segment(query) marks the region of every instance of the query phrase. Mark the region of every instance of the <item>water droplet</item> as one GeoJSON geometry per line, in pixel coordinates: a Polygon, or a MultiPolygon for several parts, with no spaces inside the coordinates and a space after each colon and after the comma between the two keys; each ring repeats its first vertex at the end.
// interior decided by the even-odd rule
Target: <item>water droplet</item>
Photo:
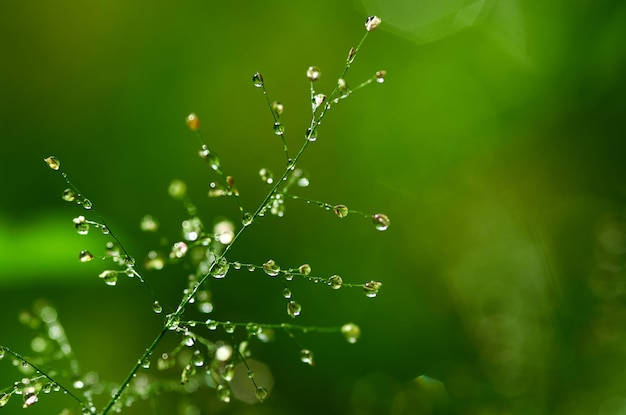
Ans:
{"type": "Polygon", "coordinates": [[[344,96],[348,93],[347,92],[349,89],[347,82],[343,78],[339,78],[341,79],[338,79],[338,86],[341,92],[342,92],[342,96],[344,96]]]}
{"type": "Polygon", "coordinates": [[[356,343],[361,333],[359,326],[355,324],[351,323],[347,323],[342,326],[341,331],[343,335],[348,342],[352,344],[356,343]]]}
{"type": "Polygon", "coordinates": [[[194,113],[190,113],[186,118],[186,123],[189,128],[193,131],[197,131],[199,129],[200,125],[200,121],[196,114],[194,113]]]}
{"type": "Polygon", "coordinates": [[[146,260],[144,265],[147,270],[160,270],[164,268],[165,262],[163,256],[158,252],[153,250],[148,252],[146,260]]]}
{"type": "Polygon", "coordinates": [[[159,224],[157,220],[150,215],[145,215],[141,220],[140,225],[140,229],[145,232],[155,232],[158,230],[159,224]]]}
{"type": "Polygon", "coordinates": [[[366,296],[372,298],[376,297],[380,288],[382,285],[382,283],[375,281],[370,281],[364,284],[364,291],[366,296]]]}
{"type": "Polygon", "coordinates": [[[253,75],[252,79],[253,85],[256,87],[263,87],[264,83],[264,80],[262,74],[258,72],[257,72],[253,75]]]}
{"type": "Polygon", "coordinates": [[[333,212],[340,218],[344,218],[348,215],[349,211],[348,207],[346,205],[340,204],[333,207],[333,212]]]}
{"type": "Polygon", "coordinates": [[[284,111],[284,107],[283,104],[277,101],[273,101],[271,105],[273,113],[274,113],[277,118],[281,116],[282,115],[284,111]]]}
{"type": "Polygon", "coordinates": [[[312,105],[313,111],[314,111],[322,105],[326,100],[326,95],[322,94],[317,94],[313,97],[312,101],[312,105]]]}
{"type": "Polygon", "coordinates": [[[141,367],[145,369],[149,369],[151,364],[149,357],[147,357],[140,361],[140,363],[141,367]]]}
{"type": "Polygon", "coordinates": [[[356,49],[353,47],[352,47],[349,52],[348,57],[347,59],[348,63],[352,63],[356,54],[356,49]]]}
{"type": "Polygon", "coordinates": [[[313,358],[313,354],[310,350],[306,349],[302,349],[300,352],[300,360],[304,363],[309,364],[307,365],[313,366],[314,363],[313,358]]]}
{"type": "Polygon", "coordinates": [[[45,394],[49,394],[52,390],[52,383],[47,383],[43,385],[41,391],[45,394]]]}
{"type": "Polygon", "coordinates": [[[292,293],[290,289],[285,287],[283,290],[283,297],[286,299],[290,299],[292,295],[292,293]]]}
{"type": "Polygon", "coordinates": [[[23,393],[24,402],[23,404],[23,408],[27,408],[38,402],[38,396],[36,392],[34,387],[30,387],[27,391],[23,393]]]}
{"type": "Polygon", "coordinates": [[[187,188],[186,183],[181,180],[176,179],[171,181],[169,186],[168,189],[168,193],[172,198],[177,199],[181,199],[185,197],[187,188]]]}
{"type": "Polygon", "coordinates": [[[386,74],[386,71],[384,70],[380,70],[375,73],[376,81],[378,83],[384,83],[386,74]]]}
{"type": "Polygon", "coordinates": [[[198,367],[202,367],[204,364],[204,357],[200,351],[198,350],[196,350],[192,356],[192,357],[191,361],[194,366],[198,367]]]}
{"type": "Polygon", "coordinates": [[[84,250],[79,253],[79,260],[82,262],[87,262],[91,261],[94,257],[89,251],[85,250],[84,250]]]}
{"type": "Polygon", "coordinates": [[[170,258],[181,258],[186,254],[188,250],[188,245],[184,242],[180,241],[173,244],[172,249],[170,253],[170,258]]]}
{"type": "Polygon", "coordinates": [[[285,130],[285,129],[284,125],[279,122],[275,122],[273,128],[275,136],[276,135],[281,136],[284,134],[285,130]]]}
{"type": "Polygon", "coordinates": [[[252,223],[253,219],[253,215],[251,213],[247,212],[243,215],[242,220],[243,227],[244,226],[248,226],[252,223]]]}
{"type": "Polygon", "coordinates": [[[217,241],[225,245],[229,244],[233,241],[234,237],[234,224],[228,220],[222,220],[215,224],[214,229],[214,233],[217,241]]]}
{"type": "Polygon", "coordinates": [[[254,272],[256,270],[256,266],[253,264],[249,264],[247,268],[249,272],[254,272]]]}
{"type": "Polygon", "coordinates": [[[235,325],[229,321],[225,321],[227,322],[224,322],[223,327],[225,332],[230,334],[234,333],[235,329],[235,325]]]}
{"type": "Polygon", "coordinates": [[[299,270],[300,274],[306,276],[310,275],[311,271],[311,268],[309,264],[304,264],[300,266],[298,270],[299,270]]]}
{"type": "Polygon", "coordinates": [[[214,320],[210,319],[207,319],[205,323],[208,329],[213,331],[217,329],[218,325],[218,322],[214,320]]]}
{"type": "Polygon", "coordinates": [[[224,258],[223,258],[219,260],[219,262],[215,264],[211,273],[212,276],[217,279],[220,279],[225,277],[229,269],[229,265],[228,261],[224,258]]]}
{"type": "Polygon", "coordinates": [[[342,278],[338,275],[334,275],[328,278],[328,285],[333,289],[337,289],[341,288],[343,282],[342,278]]]}
{"type": "Polygon", "coordinates": [[[74,190],[68,188],[64,190],[62,194],[62,199],[69,202],[75,201],[75,200],[77,196],[74,190]]]}
{"type": "Polygon", "coordinates": [[[195,343],[195,338],[193,334],[194,333],[188,332],[186,334],[185,332],[185,337],[183,339],[183,344],[188,347],[192,347],[195,343]]]}
{"type": "Polygon", "coordinates": [[[380,231],[384,231],[388,229],[390,222],[389,218],[384,214],[373,214],[372,219],[376,229],[380,231]]]}
{"type": "Polygon", "coordinates": [[[199,217],[193,217],[193,218],[185,220],[181,223],[182,229],[182,233],[185,240],[190,241],[195,241],[198,239],[202,232],[203,227],[202,222],[199,217]]]}
{"type": "Polygon", "coordinates": [[[59,170],[60,166],[60,161],[54,156],[50,156],[44,159],[44,160],[51,169],[55,170],[59,170]]]}
{"type": "Polygon", "coordinates": [[[317,137],[317,130],[315,127],[314,129],[308,128],[306,131],[305,138],[310,141],[312,142],[316,141],[317,137]]]}
{"type": "Polygon", "coordinates": [[[91,210],[93,206],[91,201],[89,199],[85,198],[84,198],[82,202],[82,204],[83,208],[87,210],[91,210]]]}
{"type": "Polygon", "coordinates": [[[222,373],[222,377],[225,381],[229,382],[233,379],[235,370],[234,366],[232,363],[225,366],[223,371],[222,373]]]}
{"type": "Polygon", "coordinates": [[[110,229],[106,226],[102,225],[100,226],[101,232],[105,235],[111,234],[110,233],[110,229]]]}
{"type": "Polygon", "coordinates": [[[273,277],[277,276],[280,272],[280,267],[276,264],[274,260],[271,259],[269,260],[263,264],[263,268],[266,274],[272,277],[273,277]]]}
{"type": "Polygon", "coordinates": [[[218,171],[220,166],[220,161],[217,155],[209,150],[207,146],[203,144],[199,152],[200,157],[201,157],[208,162],[210,166],[213,170],[218,171]]]}
{"type": "Polygon", "coordinates": [[[0,360],[3,359],[6,354],[5,349],[1,347],[0,348],[0,360]]]}
{"type": "Polygon", "coordinates": [[[292,300],[288,302],[287,308],[287,312],[290,317],[294,318],[300,315],[301,311],[301,305],[295,301],[292,300]]]}
{"type": "Polygon", "coordinates": [[[155,300],[152,307],[153,311],[157,314],[158,314],[162,313],[163,309],[161,305],[158,300],[155,300]]]}
{"type": "MultiPolygon", "coordinates": [[[[229,403],[231,398],[230,395],[231,394],[230,390],[227,385],[223,384],[219,384],[216,389],[217,398],[221,401],[227,403],[229,403]]],[[[256,83],[255,86],[257,86],[256,83]]]]}
{"type": "Polygon", "coordinates": [[[89,230],[89,224],[84,216],[79,216],[75,218],[74,217],[73,221],[75,225],[75,229],[77,233],[81,235],[85,235],[88,234],[89,230]]]}
{"type": "Polygon", "coordinates": [[[312,82],[316,81],[321,77],[321,73],[320,69],[316,66],[310,66],[307,70],[306,75],[308,79],[312,82]]]}
{"type": "Polygon", "coordinates": [[[375,16],[370,16],[366,19],[365,26],[365,27],[368,32],[373,30],[377,28],[381,23],[381,19],[379,17],[375,16]]]}
{"type": "Polygon", "coordinates": [[[117,276],[118,272],[114,270],[106,270],[99,274],[100,278],[104,280],[105,284],[109,285],[110,286],[115,286],[117,282],[117,276]]]}
{"type": "Polygon", "coordinates": [[[255,395],[259,402],[262,402],[267,398],[269,394],[268,390],[264,387],[261,386],[257,386],[255,391],[255,395]]]}
{"type": "Polygon", "coordinates": [[[262,181],[268,184],[272,184],[274,181],[273,177],[273,173],[268,169],[262,167],[259,171],[259,175],[262,181]]]}

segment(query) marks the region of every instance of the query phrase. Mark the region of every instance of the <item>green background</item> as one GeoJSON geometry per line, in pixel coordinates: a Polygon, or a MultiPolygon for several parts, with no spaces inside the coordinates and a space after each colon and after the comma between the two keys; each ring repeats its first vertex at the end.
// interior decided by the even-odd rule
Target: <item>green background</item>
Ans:
{"type": "MultiPolygon", "coordinates": [[[[80,249],[102,250],[104,237],[75,235],[71,219],[85,211],[60,200],[64,182],[41,161],[52,154],[137,259],[159,245],[159,238],[139,231],[140,217],[149,213],[161,220],[161,234],[174,242],[185,210],[166,194],[171,179],[184,179],[205,223],[225,215],[237,223],[240,216],[232,201],[206,198],[209,182],[217,179],[197,155],[198,141],[183,122],[188,112],[198,113],[205,137],[220,156],[224,170],[235,178],[245,209],[254,210],[266,192],[257,171],[264,166],[278,173],[285,163],[280,141],[272,132],[272,119],[260,90],[250,84],[253,72],[262,71],[270,97],[285,104],[286,139],[293,153],[301,145],[310,114],[307,66],[318,65],[323,72],[317,90],[330,92],[340,74],[349,48],[361,39],[366,15],[379,14],[384,24],[368,37],[347,79],[354,86],[381,68],[388,72],[386,83],[361,89],[331,110],[300,164],[312,182],[300,195],[370,213],[384,212],[392,219],[389,231],[378,233],[368,220],[352,214],[343,220],[312,206],[288,201],[285,218],[267,217],[253,226],[228,259],[260,263],[270,258],[287,268],[308,262],[319,275],[339,274],[348,282],[383,281],[379,297],[369,300],[357,289],[330,290],[315,284],[294,284],[293,291],[303,306],[301,324],[338,325],[354,320],[364,332],[357,345],[347,345],[339,335],[307,334],[298,339],[316,354],[313,369],[298,361],[298,346],[284,335],[271,344],[254,346],[255,357],[270,365],[276,385],[264,405],[219,404],[207,388],[186,399],[206,413],[471,414],[617,414],[626,411],[625,317],[626,188],[625,135],[626,7],[621,1],[393,1],[327,2],[183,2],[38,1],[0,3],[0,170],[4,185],[0,206],[0,344],[28,353],[29,331],[17,323],[17,314],[43,296],[55,305],[84,370],[96,370],[103,379],[120,382],[163,323],[150,309],[151,297],[133,280],[121,280],[115,288],[104,286],[97,276],[107,265],[77,261],[80,249]]],[[[281,284],[258,274],[239,272],[212,286],[217,318],[236,321],[287,322],[281,284]]],[[[167,309],[173,307],[186,279],[185,269],[175,267],[147,275],[167,309]]],[[[64,397],[44,397],[29,413],[55,413],[64,397]]],[[[186,413],[176,396],[163,398],[160,413],[186,413]]],[[[1,386],[21,378],[6,360],[0,363],[1,386]]],[[[148,413],[145,402],[123,413],[148,413]]],[[[18,396],[9,403],[11,413],[19,412],[18,396]]]]}

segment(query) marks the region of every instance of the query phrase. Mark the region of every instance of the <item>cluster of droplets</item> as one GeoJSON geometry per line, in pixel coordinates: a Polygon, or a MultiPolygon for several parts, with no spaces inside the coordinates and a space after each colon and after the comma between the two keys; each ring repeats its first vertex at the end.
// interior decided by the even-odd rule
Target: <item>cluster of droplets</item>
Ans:
{"type": "MultiPolygon", "coordinates": [[[[269,325],[220,322],[210,319],[203,322],[181,320],[186,305],[194,305],[201,314],[210,314],[213,310],[212,297],[207,278],[222,279],[233,269],[261,270],[270,277],[282,281],[288,317],[295,318],[302,313],[302,305],[294,299],[288,283],[296,277],[323,284],[335,290],[345,287],[362,287],[367,297],[375,297],[382,284],[376,281],[359,284],[345,283],[340,275],[321,277],[312,275],[310,266],[306,263],[295,269],[282,269],[272,258],[260,265],[229,262],[225,256],[238,234],[233,223],[227,220],[217,221],[211,232],[205,227],[187,193],[187,186],[182,180],[173,180],[168,189],[170,196],[183,202],[189,217],[182,222],[180,238],[164,243],[168,247],[162,252],[157,249],[149,252],[144,263],[146,270],[160,270],[170,263],[189,261],[195,271],[191,273],[180,304],[176,311],[165,316],[166,329],[181,335],[180,344],[171,352],[161,354],[156,361],[157,370],[169,370],[179,365],[180,383],[183,387],[199,377],[209,386],[215,388],[217,397],[226,403],[231,400],[231,382],[235,374],[235,365],[239,363],[247,368],[247,375],[254,385],[256,398],[262,402],[269,396],[269,389],[255,382],[255,374],[245,359],[250,357],[249,342],[254,339],[264,342],[274,339],[274,329],[281,329],[296,342],[300,351],[299,360],[308,365],[314,365],[313,352],[299,343],[293,332],[330,331],[326,328],[296,326],[291,324],[269,325]],[[215,332],[220,326],[231,342],[209,340],[199,329],[215,332]],[[237,343],[234,338],[238,327],[245,327],[246,339],[237,343]]],[[[291,186],[306,187],[310,181],[296,165],[302,151],[293,159],[289,155],[285,138],[285,127],[280,120],[285,107],[279,101],[270,101],[265,90],[265,81],[262,74],[258,72],[252,76],[253,86],[262,89],[273,115],[273,133],[282,139],[287,160],[286,172],[277,179],[266,167],[259,171],[260,178],[272,189],[260,208],[252,213],[243,211],[238,198],[239,194],[234,178],[224,173],[219,157],[206,143],[201,134],[199,117],[193,112],[186,117],[186,124],[190,130],[196,132],[201,144],[198,154],[222,180],[209,183],[208,197],[234,196],[241,213],[241,225],[244,229],[268,212],[281,218],[284,214],[286,198],[300,199],[316,204],[342,218],[353,212],[371,218],[377,230],[383,231],[389,228],[389,218],[383,214],[367,215],[350,209],[344,204],[330,204],[303,199],[287,192],[291,186]],[[277,185],[276,180],[281,180],[281,189],[277,185]]],[[[353,47],[349,51],[345,70],[332,93],[328,95],[314,91],[314,84],[321,78],[321,69],[311,65],[305,73],[311,84],[312,121],[306,131],[304,147],[318,138],[318,129],[328,109],[340,99],[346,98],[355,90],[371,82],[384,83],[386,71],[377,71],[371,79],[351,89],[344,77],[359,50],[353,47]]],[[[112,233],[113,241],[107,243],[103,259],[112,259],[121,269],[106,269],[98,275],[108,285],[116,285],[120,274],[143,279],[135,267],[135,261],[129,255],[112,233]]],[[[25,378],[8,393],[0,394],[0,407],[5,406],[12,394],[24,395],[24,408],[38,401],[38,392],[47,393],[51,390],[67,390],[40,376],[42,383],[33,382],[33,378],[25,378]]],[[[130,406],[136,397],[147,397],[147,377],[138,377],[135,370],[133,385],[121,400],[122,392],[129,384],[113,392],[113,399],[104,411],[121,411],[123,406],[130,406]]],[[[84,236],[94,227],[107,235],[111,233],[104,222],[91,220],[81,215],[73,219],[76,232],[84,236]]],[[[68,185],[61,195],[63,200],[78,204],[89,211],[93,206],[68,180],[65,174],[61,172],[68,185]]],[[[340,332],[349,343],[355,343],[360,337],[360,328],[351,322],[333,330],[340,332]]],[[[143,232],[154,233],[159,230],[159,221],[151,215],[144,215],[139,225],[143,232]]],[[[138,362],[136,368],[150,370],[156,340],[138,362]]],[[[380,18],[372,16],[366,20],[365,27],[368,33],[381,24],[380,18]]],[[[92,383],[75,372],[74,388],[81,389],[92,383]]],[[[53,340],[60,344],[66,340],[61,327],[50,323],[57,338],[53,340]]],[[[51,169],[60,171],[60,162],[53,155],[44,160],[51,169]]],[[[80,262],[88,262],[96,258],[91,252],[84,250],[79,253],[80,262]]],[[[88,398],[82,407],[83,415],[97,412],[88,398]]],[[[163,313],[163,307],[156,298],[151,306],[156,314],[163,313]]],[[[32,344],[42,351],[46,349],[45,341],[38,340],[32,344]]],[[[73,359],[68,343],[61,356],[73,359]]],[[[33,369],[33,365],[25,362],[21,367],[33,369]]],[[[5,349],[0,347],[0,360],[6,353],[5,349]]]]}

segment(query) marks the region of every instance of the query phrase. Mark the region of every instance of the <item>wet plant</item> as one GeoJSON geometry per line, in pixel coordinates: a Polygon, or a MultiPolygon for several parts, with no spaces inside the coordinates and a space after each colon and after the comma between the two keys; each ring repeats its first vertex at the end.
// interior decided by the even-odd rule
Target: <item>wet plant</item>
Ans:
{"type": "MultiPolygon", "coordinates": [[[[252,210],[241,203],[235,181],[203,136],[199,117],[192,113],[186,119],[187,126],[199,139],[199,156],[206,161],[215,178],[210,184],[209,197],[231,198],[234,202],[236,220],[222,219],[210,226],[188,196],[186,184],[178,179],[169,183],[168,194],[184,204],[187,215],[181,222],[181,238],[169,246],[167,251],[150,250],[144,261],[138,261],[128,250],[85,195],[74,185],[55,156],[45,158],[46,165],[61,176],[65,187],[61,194],[62,199],[83,209],[72,221],[75,232],[86,236],[98,231],[108,239],[102,253],[94,253],[84,250],[78,253],[79,262],[90,262],[99,257],[108,265],[97,276],[108,286],[115,286],[124,278],[133,278],[151,293],[151,310],[163,319],[163,326],[119,383],[106,383],[94,372],[82,372],[54,307],[46,301],[37,301],[31,311],[20,313],[19,320],[35,332],[28,357],[6,345],[0,346],[0,364],[12,364],[21,371],[20,379],[0,390],[0,408],[18,400],[23,409],[36,404],[42,396],[56,392],[66,394],[70,402],[61,414],[116,414],[136,402],[169,392],[189,394],[203,388],[214,389],[216,398],[226,403],[234,399],[248,399],[232,381],[238,377],[246,377],[254,399],[262,402],[270,396],[272,386],[265,366],[253,359],[255,344],[272,342],[281,333],[293,343],[301,363],[314,366],[314,352],[306,346],[302,338],[304,333],[335,333],[349,343],[356,343],[362,331],[354,322],[342,322],[333,327],[301,325],[296,322],[307,305],[300,302],[291,282],[300,280],[327,286],[329,290],[358,289],[368,298],[376,297],[382,285],[376,280],[353,282],[339,275],[318,275],[309,264],[278,264],[272,257],[259,264],[231,257],[231,250],[254,224],[266,215],[284,217],[288,203],[304,203],[318,207],[342,219],[351,216],[363,217],[375,231],[386,231],[391,223],[383,213],[368,214],[349,208],[344,204],[333,204],[307,198],[298,194],[298,189],[308,187],[309,179],[297,165],[308,147],[317,141],[321,123],[334,106],[357,90],[373,83],[384,83],[386,71],[376,71],[372,77],[352,88],[347,85],[346,76],[368,34],[380,24],[380,18],[373,16],[366,20],[365,33],[358,44],[349,50],[343,71],[332,91],[324,94],[315,88],[322,71],[314,65],[305,70],[310,83],[311,121],[303,128],[299,150],[291,152],[286,139],[288,133],[281,121],[284,105],[269,98],[263,75],[258,72],[252,75],[252,85],[261,91],[270,110],[273,133],[281,139],[285,160],[285,168],[276,175],[265,167],[259,165],[259,176],[269,191],[252,210]],[[257,272],[281,283],[286,322],[229,321],[212,319],[213,304],[211,286],[214,279],[222,279],[238,272],[257,272]],[[177,306],[168,311],[151,287],[145,272],[161,269],[185,261],[193,271],[188,275],[177,306]],[[165,349],[162,339],[175,339],[175,346],[165,349]],[[70,384],[60,379],[71,379],[70,384]]],[[[147,214],[141,221],[140,227],[143,232],[158,232],[159,221],[147,214]]]]}

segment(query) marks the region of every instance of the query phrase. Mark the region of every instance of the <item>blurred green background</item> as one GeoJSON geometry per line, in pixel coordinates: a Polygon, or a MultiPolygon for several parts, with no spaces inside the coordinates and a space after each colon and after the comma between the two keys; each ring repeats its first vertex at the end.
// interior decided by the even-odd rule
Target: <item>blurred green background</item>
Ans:
{"type": "MultiPolygon", "coordinates": [[[[302,324],[337,325],[354,320],[364,331],[357,345],[347,345],[339,336],[310,334],[299,337],[317,356],[313,369],[298,362],[298,347],[287,337],[255,348],[255,356],[270,366],[276,386],[264,405],[218,404],[206,389],[187,399],[204,413],[341,414],[617,414],[626,413],[626,309],[624,300],[626,236],[626,75],[626,6],[622,1],[411,1],[224,2],[115,2],[111,1],[0,2],[0,166],[5,188],[0,206],[0,343],[27,354],[30,332],[16,321],[18,313],[43,296],[55,305],[84,370],[96,370],[103,379],[119,382],[160,328],[162,319],[151,312],[149,294],[130,279],[108,288],[96,276],[107,266],[77,261],[79,250],[102,251],[103,237],[75,235],[70,219],[85,212],[60,200],[64,184],[41,160],[52,153],[135,257],[141,258],[160,241],[139,231],[139,218],[148,213],[160,219],[163,234],[174,241],[185,210],[166,195],[171,179],[185,180],[206,224],[223,215],[239,221],[233,202],[206,198],[209,182],[216,179],[197,154],[198,142],[183,121],[190,111],[200,115],[205,136],[220,155],[224,170],[235,177],[244,206],[252,211],[266,193],[257,173],[262,166],[278,172],[285,160],[263,97],[250,81],[255,70],[263,72],[270,97],[285,104],[286,139],[293,153],[301,144],[310,109],[306,67],[320,66],[319,91],[331,91],[349,50],[361,38],[366,15],[379,14],[384,24],[369,36],[347,79],[354,86],[380,69],[388,70],[386,83],[362,89],[332,109],[301,163],[312,183],[301,195],[391,217],[390,230],[377,233],[368,221],[353,215],[341,221],[320,209],[293,202],[282,219],[266,217],[234,249],[229,259],[260,263],[270,258],[286,267],[308,262],[319,275],[339,274],[349,282],[382,281],[380,296],[369,300],[358,290],[330,290],[311,284],[295,284],[294,293],[303,305],[302,324]]],[[[280,284],[256,274],[234,273],[214,284],[215,318],[267,322],[286,322],[280,284]]],[[[187,277],[183,268],[146,274],[167,307],[173,307],[187,277]]],[[[47,397],[28,411],[48,414],[68,400],[47,397]]],[[[0,362],[0,388],[20,378],[7,361],[0,362]]],[[[177,397],[163,397],[161,413],[186,413],[177,397]]],[[[148,413],[147,404],[141,403],[123,413],[148,413]]],[[[19,401],[9,403],[11,413],[19,412],[19,401]]]]}

